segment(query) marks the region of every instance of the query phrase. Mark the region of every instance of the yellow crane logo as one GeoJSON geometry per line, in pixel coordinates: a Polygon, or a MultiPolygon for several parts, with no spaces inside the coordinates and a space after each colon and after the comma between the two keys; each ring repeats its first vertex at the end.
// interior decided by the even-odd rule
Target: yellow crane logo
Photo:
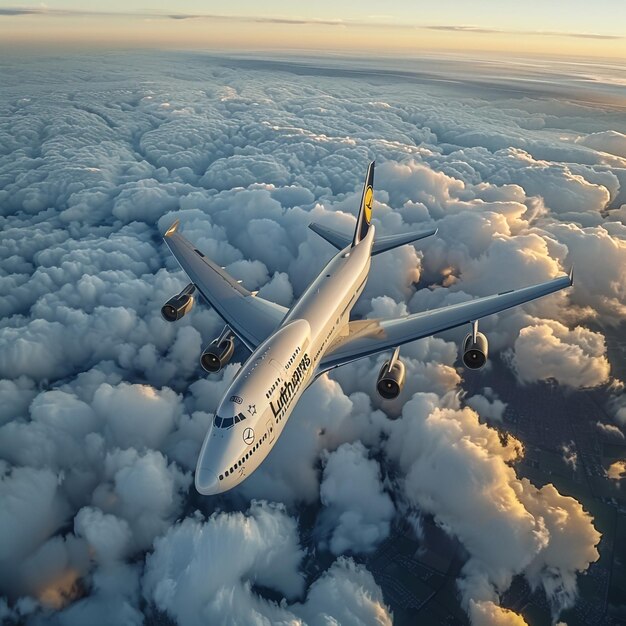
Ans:
{"type": "Polygon", "coordinates": [[[364,199],[364,216],[367,223],[369,225],[371,221],[371,217],[373,197],[373,191],[372,186],[368,186],[365,192],[364,199]]]}

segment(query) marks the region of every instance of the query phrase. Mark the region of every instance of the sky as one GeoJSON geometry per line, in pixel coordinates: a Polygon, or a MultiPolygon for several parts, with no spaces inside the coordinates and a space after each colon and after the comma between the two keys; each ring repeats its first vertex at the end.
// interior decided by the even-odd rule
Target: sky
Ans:
{"type": "Polygon", "coordinates": [[[506,54],[580,56],[626,58],[626,4],[609,0],[599,0],[591,6],[582,0],[548,2],[532,0],[522,3],[513,0],[491,1],[442,0],[435,3],[398,1],[382,4],[370,0],[338,3],[326,0],[310,3],[289,3],[273,0],[260,4],[247,0],[232,3],[185,0],[174,5],[164,0],[139,0],[102,2],[52,1],[46,3],[1,1],[0,6],[0,39],[4,45],[36,48],[53,46],[202,48],[217,49],[286,49],[392,53],[414,53],[426,51],[469,51],[506,54]]]}

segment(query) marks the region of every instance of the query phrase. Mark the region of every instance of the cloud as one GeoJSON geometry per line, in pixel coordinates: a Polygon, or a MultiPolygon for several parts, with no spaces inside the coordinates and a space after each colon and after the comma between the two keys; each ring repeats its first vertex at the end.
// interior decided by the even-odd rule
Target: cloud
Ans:
{"type": "Polygon", "coordinates": [[[292,602],[304,589],[303,578],[298,569],[304,553],[300,547],[296,523],[282,507],[261,502],[254,502],[247,513],[219,513],[204,521],[201,517],[189,518],[172,528],[155,543],[154,552],[148,556],[143,584],[143,593],[146,599],[184,626],[191,626],[209,621],[251,623],[302,623],[297,616],[304,615],[311,626],[332,620],[344,624],[391,624],[391,617],[382,600],[382,594],[365,568],[345,559],[340,559],[312,585],[304,603],[292,602]],[[271,588],[287,599],[279,604],[263,599],[252,588],[252,584],[271,588]]]}
{"type": "Polygon", "coordinates": [[[561,447],[562,456],[565,463],[569,466],[575,471],[578,465],[578,454],[576,450],[576,446],[574,441],[570,441],[569,443],[564,443],[561,447]]]}
{"type": "Polygon", "coordinates": [[[504,411],[508,405],[500,400],[491,388],[487,387],[483,390],[483,394],[478,394],[470,397],[465,400],[466,404],[473,409],[482,417],[488,420],[502,422],[504,411]]]}
{"type": "Polygon", "coordinates": [[[531,382],[553,378],[561,384],[577,387],[592,387],[605,383],[608,379],[610,368],[606,355],[606,348],[603,336],[579,326],[572,330],[555,321],[551,321],[523,328],[515,342],[512,358],[512,364],[522,382],[531,382]]]}
{"type": "Polygon", "coordinates": [[[127,522],[112,515],[105,515],[100,510],[87,507],[83,507],[74,518],[74,527],[76,536],[84,536],[94,552],[97,560],[102,562],[122,560],[128,550],[131,539],[131,531],[127,522]]]}
{"type": "Polygon", "coordinates": [[[216,515],[205,522],[200,518],[189,518],[169,529],[166,534],[155,542],[155,550],[147,559],[143,588],[144,596],[160,610],[166,612],[182,626],[189,626],[210,621],[222,622],[226,620],[253,622],[264,616],[273,621],[286,615],[286,611],[277,605],[263,600],[252,592],[251,583],[268,586],[291,598],[303,591],[303,580],[297,569],[303,554],[299,546],[296,523],[279,507],[258,503],[253,504],[247,516],[237,513],[216,515]],[[207,578],[207,563],[212,574],[207,578]]]}
{"type": "Polygon", "coordinates": [[[393,616],[389,608],[385,605],[382,592],[364,566],[355,563],[349,558],[341,557],[311,586],[307,600],[297,611],[312,626],[319,626],[334,622],[354,626],[362,624],[376,626],[392,626],[393,616]]]}
{"type": "Polygon", "coordinates": [[[626,461],[614,461],[609,467],[606,473],[609,479],[616,481],[621,481],[626,474],[626,461]]]}
{"type": "Polygon", "coordinates": [[[177,516],[182,506],[182,496],[191,484],[191,477],[179,470],[175,464],[167,464],[167,460],[160,452],[152,451],[141,454],[131,448],[127,450],[114,450],[105,456],[105,481],[97,487],[93,494],[93,502],[105,512],[109,512],[126,520],[132,529],[136,549],[146,549],[155,537],[163,533],[177,516]]]}
{"type": "Polygon", "coordinates": [[[464,604],[477,620],[489,613],[497,613],[500,619],[514,619],[488,603],[498,603],[498,594],[507,589],[515,575],[524,574],[533,587],[542,586],[551,604],[554,615],[573,605],[576,593],[576,575],[599,557],[596,546],[600,538],[589,516],[575,499],[561,496],[551,483],[537,490],[527,479],[517,477],[511,464],[523,455],[521,443],[510,436],[503,442],[495,430],[478,422],[477,415],[469,408],[459,409],[454,397],[443,403],[433,394],[417,394],[404,406],[402,418],[394,423],[386,448],[389,455],[397,461],[406,474],[404,489],[407,498],[425,512],[431,513],[447,532],[459,538],[470,555],[462,570],[462,577],[458,582],[464,604]]]}
{"type": "MultiPolygon", "coordinates": [[[[597,533],[583,506],[547,485],[538,490],[516,467],[524,443],[507,434],[508,385],[550,378],[574,388],[603,384],[611,376],[602,328],[619,325],[624,314],[626,163],[620,150],[619,122],[608,96],[579,90],[579,72],[512,68],[513,79],[493,82],[480,67],[457,62],[421,62],[406,71],[379,60],[364,67],[341,60],[251,60],[156,52],[150,55],[65,58],[61,79],[54,61],[35,60],[7,74],[9,116],[0,127],[0,219],[2,223],[0,329],[0,487],[3,491],[0,530],[1,591],[0,612],[37,624],[83,624],[105,614],[111,623],[141,623],[151,611],[162,610],[182,624],[229,612],[245,621],[391,623],[392,615],[372,574],[341,553],[367,553],[389,534],[395,511],[410,511],[414,520],[430,516],[461,541],[468,555],[459,583],[465,608],[474,622],[523,619],[499,607],[499,597],[517,574],[545,592],[555,615],[574,601],[577,574],[596,558],[597,533]],[[272,453],[248,480],[218,501],[197,497],[191,485],[195,461],[217,405],[247,352],[240,348],[226,370],[208,378],[198,365],[201,350],[224,326],[215,312],[200,303],[175,326],[162,321],[159,307],[188,282],[159,237],[175,218],[195,245],[260,295],[291,307],[334,251],[306,227],[313,220],[352,232],[365,162],[377,158],[374,224],[382,236],[437,226],[438,236],[375,258],[367,288],[354,313],[363,318],[397,316],[549,279],[576,265],[575,288],[480,322],[490,341],[493,365],[476,380],[459,368],[459,343],[468,328],[402,347],[408,381],[397,402],[384,402],[375,394],[375,377],[387,355],[373,356],[321,377],[303,397],[272,453]],[[315,553],[303,549],[302,510],[310,522],[315,553]],[[187,566],[203,573],[203,584],[182,585],[187,566]],[[303,574],[322,562],[324,574],[305,585],[303,574]]],[[[621,424],[621,398],[595,390],[621,424]]],[[[596,76],[599,90],[610,84],[612,76],[596,76]]],[[[564,457],[574,464],[571,445],[564,457]]]]}
{"type": "Polygon", "coordinates": [[[616,40],[623,39],[623,37],[616,35],[593,33],[587,33],[560,31],[525,31],[515,30],[517,31],[488,28],[468,25],[433,25],[422,27],[430,30],[485,34],[507,34],[526,35],[543,36],[560,37],[583,38],[599,39],[616,40]]]}
{"type": "Polygon", "coordinates": [[[471,600],[469,613],[473,626],[527,626],[527,622],[518,614],[510,610],[502,608],[490,601],[475,601],[471,600]]]}
{"type": "Polygon", "coordinates": [[[10,588],[15,581],[11,574],[22,560],[41,544],[47,537],[59,530],[66,520],[70,511],[68,503],[64,497],[60,487],[60,477],[48,469],[37,469],[29,467],[11,467],[3,460],[0,464],[0,494],[4,503],[0,514],[0,526],[3,530],[0,546],[1,580],[3,587],[10,588]]]}
{"type": "Polygon", "coordinates": [[[168,388],[158,391],[148,385],[132,385],[121,383],[114,387],[105,383],[96,390],[93,399],[92,406],[96,413],[101,416],[106,423],[105,428],[113,444],[138,448],[160,448],[163,444],[166,436],[173,430],[175,423],[180,416],[181,409],[178,396],[168,388]]]}
{"type": "Polygon", "coordinates": [[[607,152],[621,157],[626,158],[626,135],[617,131],[610,130],[593,133],[576,139],[576,143],[581,144],[602,152],[607,152]]]}
{"type": "Polygon", "coordinates": [[[354,444],[344,443],[337,450],[322,457],[324,464],[324,473],[320,488],[320,497],[323,507],[320,524],[322,533],[329,534],[328,540],[330,551],[335,554],[370,552],[389,534],[391,520],[394,514],[394,506],[389,496],[384,490],[381,482],[379,465],[375,460],[367,458],[367,452],[362,443],[358,442],[354,444]]]}
{"type": "Polygon", "coordinates": [[[614,438],[618,438],[625,439],[626,437],[622,431],[617,426],[610,424],[606,424],[599,421],[595,423],[599,431],[614,438]]]}
{"type": "Polygon", "coordinates": [[[42,615],[35,618],[32,623],[43,626],[50,624],[54,626],[77,626],[88,623],[98,623],[104,626],[113,626],[117,624],[127,624],[131,626],[139,626],[144,623],[144,617],[138,607],[139,599],[139,572],[136,566],[124,564],[117,564],[106,569],[96,571],[91,580],[91,592],[89,596],[79,600],[63,610],[48,616],[42,615]]]}

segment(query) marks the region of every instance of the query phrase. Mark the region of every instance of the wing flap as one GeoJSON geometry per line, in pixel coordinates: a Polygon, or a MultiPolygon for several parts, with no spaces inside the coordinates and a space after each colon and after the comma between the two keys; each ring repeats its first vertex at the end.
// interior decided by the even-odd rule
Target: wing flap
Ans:
{"type": "Polygon", "coordinates": [[[257,346],[278,327],[287,312],[286,308],[258,297],[243,287],[224,270],[208,258],[177,231],[176,222],[165,234],[164,239],[170,250],[183,270],[194,284],[204,299],[222,318],[250,350],[257,346]]]}
{"type": "Polygon", "coordinates": [[[348,335],[340,338],[336,344],[332,346],[321,362],[319,368],[320,373],[361,358],[477,320],[552,293],[573,285],[572,273],[567,276],[562,276],[543,283],[501,294],[474,299],[474,300],[390,320],[365,320],[350,322],[348,335]]]}

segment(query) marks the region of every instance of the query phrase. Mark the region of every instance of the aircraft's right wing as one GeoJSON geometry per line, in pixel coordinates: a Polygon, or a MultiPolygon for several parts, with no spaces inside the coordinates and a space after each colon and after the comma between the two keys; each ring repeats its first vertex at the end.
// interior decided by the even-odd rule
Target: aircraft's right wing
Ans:
{"type": "Polygon", "coordinates": [[[349,335],[338,338],[323,358],[318,369],[318,374],[361,358],[387,350],[406,343],[457,327],[563,289],[573,284],[573,275],[571,271],[568,276],[562,276],[540,284],[516,290],[512,290],[495,295],[475,299],[470,301],[389,320],[365,320],[349,322],[349,335]]]}
{"type": "Polygon", "coordinates": [[[165,233],[164,240],[177,261],[204,299],[230,327],[244,344],[252,351],[279,326],[288,311],[285,307],[259,297],[244,288],[222,268],[218,266],[206,256],[178,232],[178,220],[165,233]]]}

